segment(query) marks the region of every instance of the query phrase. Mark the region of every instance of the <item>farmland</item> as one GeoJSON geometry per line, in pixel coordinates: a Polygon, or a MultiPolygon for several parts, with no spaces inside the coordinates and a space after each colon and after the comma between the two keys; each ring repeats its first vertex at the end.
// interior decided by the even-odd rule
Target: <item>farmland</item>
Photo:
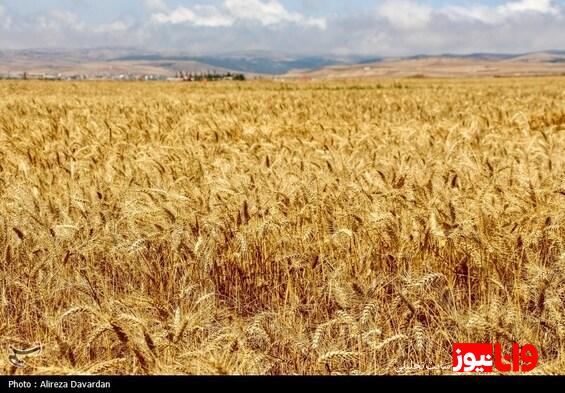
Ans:
{"type": "Polygon", "coordinates": [[[136,83],[7,81],[0,83],[0,326],[0,374],[347,374],[450,373],[453,342],[534,343],[540,350],[538,373],[553,374],[565,371],[565,77],[541,78],[419,79],[307,82],[136,83]],[[8,361],[8,346],[26,348],[41,343],[42,353],[25,359],[26,368],[17,368],[8,361]]]}

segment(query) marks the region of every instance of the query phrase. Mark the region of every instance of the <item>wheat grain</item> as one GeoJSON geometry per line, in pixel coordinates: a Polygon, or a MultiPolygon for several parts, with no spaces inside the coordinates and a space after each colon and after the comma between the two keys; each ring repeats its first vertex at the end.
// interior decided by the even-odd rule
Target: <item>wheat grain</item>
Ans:
{"type": "Polygon", "coordinates": [[[557,373],[565,369],[565,294],[564,159],[564,78],[360,81],[219,83],[211,85],[83,83],[79,84],[0,81],[0,251],[0,345],[27,348],[40,341],[44,350],[22,371],[0,365],[0,372],[124,374],[389,374],[412,362],[435,365],[445,360],[453,342],[530,341],[544,351],[540,373],[557,373]]]}

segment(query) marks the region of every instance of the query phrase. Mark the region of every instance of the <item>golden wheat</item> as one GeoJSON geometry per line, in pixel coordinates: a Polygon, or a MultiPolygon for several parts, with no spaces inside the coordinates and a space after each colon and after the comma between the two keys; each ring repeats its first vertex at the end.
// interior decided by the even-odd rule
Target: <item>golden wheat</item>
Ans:
{"type": "Polygon", "coordinates": [[[565,79],[558,78],[373,81],[190,84],[1,82],[0,87],[0,344],[0,374],[394,374],[416,363],[430,367],[450,364],[453,342],[529,342],[540,348],[540,374],[565,373],[565,79]],[[8,361],[9,346],[28,348],[41,343],[42,353],[26,361],[26,368],[14,368],[8,361]]]}

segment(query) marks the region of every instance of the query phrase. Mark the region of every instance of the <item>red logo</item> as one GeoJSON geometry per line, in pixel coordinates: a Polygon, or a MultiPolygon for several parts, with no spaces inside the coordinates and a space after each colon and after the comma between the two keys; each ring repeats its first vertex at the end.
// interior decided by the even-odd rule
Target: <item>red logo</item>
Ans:
{"type": "Polygon", "coordinates": [[[512,354],[503,354],[501,344],[464,344],[457,343],[453,345],[453,372],[491,373],[495,367],[500,372],[528,372],[533,370],[537,366],[538,358],[538,353],[537,349],[534,345],[530,344],[521,347],[516,342],[512,346],[512,354]]]}
{"type": "Polygon", "coordinates": [[[488,372],[493,372],[493,348],[492,344],[453,344],[453,371],[458,372],[473,372],[477,373],[488,372]]]}

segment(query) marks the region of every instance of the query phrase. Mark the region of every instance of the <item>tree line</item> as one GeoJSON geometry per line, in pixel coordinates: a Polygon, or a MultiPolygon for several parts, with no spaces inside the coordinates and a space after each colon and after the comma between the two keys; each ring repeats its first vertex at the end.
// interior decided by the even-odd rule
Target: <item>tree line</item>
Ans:
{"type": "Polygon", "coordinates": [[[231,73],[233,72],[219,73],[215,72],[197,73],[185,72],[181,71],[176,74],[176,78],[186,81],[215,81],[226,80],[245,81],[246,79],[245,75],[241,73],[231,73]]]}

